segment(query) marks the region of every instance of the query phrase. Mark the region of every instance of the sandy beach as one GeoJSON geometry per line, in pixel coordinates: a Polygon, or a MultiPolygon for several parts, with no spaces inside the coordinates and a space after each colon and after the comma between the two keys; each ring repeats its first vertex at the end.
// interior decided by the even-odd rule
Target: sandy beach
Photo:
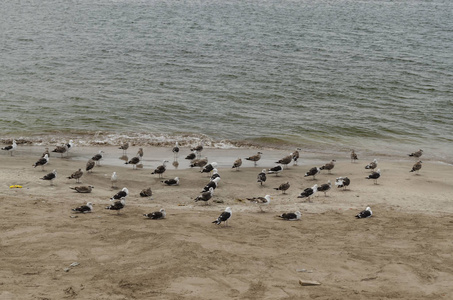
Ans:
{"type": "MultiPolygon", "coordinates": [[[[245,160],[238,172],[230,167],[235,159],[256,154],[256,149],[206,149],[201,155],[219,163],[220,183],[208,205],[193,200],[209,180],[208,176],[199,172],[199,168],[189,168],[185,157],[190,151],[182,148],[177,169],[172,165],[173,155],[168,148],[146,147],[142,169],[134,170],[120,159],[122,152],[116,147],[105,147],[106,157],[91,173],[84,173],[81,184],[66,178],[80,168],[84,169],[88,159],[102,147],[77,147],[66,157],[53,153],[44,171],[31,167],[45,149],[40,146],[22,146],[11,157],[5,150],[0,153],[1,172],[0,199],[3,210],[0,235],[0,300],[34,299],[309,299],[451,299],[453,295],[453,262],[452,249],[453,209],[451,193],[453,189],[452,166],[426,160],[419,174],[409,173],[416,159],[395,160],[378,156],[378,166],[382,174],[377,185],[364,178],[371,173],[363,167],[375,157],[359,157],[359,162],[351,163],[348,156],[333,158],[337,160],[331,175],[324,171],[314,179],[303,176],[310,168],[330,161],[331,157],[303,154],[297,167],[291,164],[279,176],[269,175],[263,187],[256,182],[256,176],[263,169],[275,166],[274,162],[288,153],[281,151],[265,151],[257,167],[245,160]],[[329,179],[333,186],[326,196],[319,192],[311,203],[297,197],[305,188],[326,183],[329,179]],[[120,214],[103,208],[111,204],[109,198],[126,186],[130,193],[120,214]],[[158,176],[150,173],[165,159],[170,161],[164,179],[180,177],[180,186],[164,186],[158,176]],[[268,194],[273,198],[264,213],[245,198],[263,196],[268,194]],[[228,205],[234,213],[227,227],[211,224],[228,205]],[[280,213],[297,211],[303,213],[300,221],[285,221],[277,217],[280,213]],[[142,214],[156,211],[164,207],[168,216],[162,220],[145,219],[142,214]],[[348,176],[352,183],[346,191],[334,187],[335,177],[348,176]],[[87,214],[76,214],[70,210],[91,201],[95,211],[87,214]],[[69,188],[78,185],[91,185],[95,187],[91,194],[79,194],[69,188]],[[368,206],[372,207],[373,217],[366,219],[354,219],[355,215],[368,206]],[[53,184],[39,179],[54,169],[59,173],[53,184]],[[153,190],[153,198],[139,197],[140,190],[149,187],[153,190]],[[288,181],[291,185],[286,194],[273,189],[288,181]],[[299,279],[320,282],[318,286],[300,286],[299,279]],[[118,175],[117,188],[111,188],[110,175],[115,171],[118,175]],[[9,188],[20,184],[23,188],[9,188]]],[[[138,149],[132,146],[127,154],[130,159],[138,149]]]]}

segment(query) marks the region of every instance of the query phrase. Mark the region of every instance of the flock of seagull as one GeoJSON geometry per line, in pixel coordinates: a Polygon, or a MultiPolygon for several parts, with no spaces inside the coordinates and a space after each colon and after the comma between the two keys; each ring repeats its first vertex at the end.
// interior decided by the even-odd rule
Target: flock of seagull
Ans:
{"type": "MultiPolygon", "coordinates": [[[[195,203],[199,201],[206,203],[212,198],[221,178],[218,172],[216,162],[208,163],[208,158],[200,158],[203,148],[203,143],[191,149],[191,153],[184,158],[190,160],[190,167],[199,167],[201,173],[209,173],[210,179],[209,183],[205,185],[199,195],[194,199],[195,203]]],[[[263,169],[257,176],[257,182],[263,185],[267,179],[267,174],[273,174],[277,176],[292,162],[297,165],[300,147],[298,149],[274,163],[278,165],[268,169],[263,169]]],[[[119,214],[126,204],[126,198],[130,194],[126,187],[110,198],[111,204],[104,209],[115,210],[119,214]]],[[[307,201],[312,202],[312,197],[318,192],[328,193],[332,186],[330,180],[322,185],[315,184],[309,188],[304,189],[297,198],[306,198],[307,201]]],[[[320,167],[313,167],[305,173],[304,177],[312,176],[313,180],[323,170],[327,170],[329,174],[334,167],[336,160],[332,160],[320,167]]],[[[379,162],[375,159],[364,167],[372,172],[365,178],[373,180],[375,185],[382,174],[377,167],[379,162]]],[[[101,150],[86,162],[85,172],[91,172],[96,165],[100,165],[105,153],[101,150]]],[[[218,225],[222,223],[228,227],[228,221],[232,216],[232,207],[227,207],[213,223],[218,225]]],[[[124,163],[132,165],[133,169],[142,168],[143,149],[139,148],[137,154],[129,160],[124,163]]],[[[265,212],[262,207],[269,204],[272,198],[269,194],[263,197],[246,198],[251,202],[257,204],[261,212],[265,212]]],[[[69,142],[55,147],[52,153],[57,153],[69,155],[69,151],[74,147],[73,139],[69,142]]],[[[45,166],[49,163],[49,148],[47,147],[41,157],[31,166],[35,167],[41,166],[43,171],[45,166]]],[[[290,221],[300,220],[302,214],[297,210],[296,212],[288,212],[278,215],[279,218],[290,221]]],[[[352,181],[347,177],[337,177],[334,184],[339,188],[347,189],[352,181]]],[[[150,219],[164,219],[166,215],[165,209],[163,208],[158,211],[142,215],[150,219]]],[[[93,211],[93,203],[88,203],[72,209],[72,211],[80,213],[88,213],[93,211]]],[[[165,160],[150,174],[157,174],[161,179],[166,169],[166,165],[169,161],[165,160]]],[[[78,193],[90,193],[94,187],[90,185],[70,187],[78,193]]],[[[52,186],[54,181],[58,176],[55,169],[39,179],[49,181],[52,186]]],[[[354,217],[359,218],[368,218],[372,216],[372,208],[368,207],[354,217]]],[[[244,159],[253,162],[256,167],[263,153],[259,151],[255,154],[244,159]]],[[[75,179],[78,184],[84,173],[81,168],[66,178],[75,179]]],[[[177,161],[180,150],[178,141],[172,149],[174,156],[173,165],[177,167],[177,161]]],[[[161,180],[163,184],[170,186],[179,186],[179,176],[173,179],[161,180]]],[[[11,156],[17,148],[17,144],[14,139],[12,144],[0,149],[10,152],[11,156]]],[[[285,182],[275,189],[285,194],[290,187],[290,182],[285,182]]],[[[152,197],[151,187],[140,191],[140,197],[152,197]]],[[[422,167],[422,161],[418,160],[409,172],[419,172],[422,167]]],[[[242,158],[237,158],[231,167],[237,170],[242,166],[242,158]]],[[[358,160],[358,155],[351,149],[350,159],[353,164],[358,160]]],[[[423,149],[409,154],[410,157],[420,158],[423,153],[423,149]]],[[[112,187],[116,187],[117,175],[114,171],[111,178],[112,187]]],[[[123,157],[129,147],[129,143],[125,143],[118,148],[123,150],[123,157]]]]}

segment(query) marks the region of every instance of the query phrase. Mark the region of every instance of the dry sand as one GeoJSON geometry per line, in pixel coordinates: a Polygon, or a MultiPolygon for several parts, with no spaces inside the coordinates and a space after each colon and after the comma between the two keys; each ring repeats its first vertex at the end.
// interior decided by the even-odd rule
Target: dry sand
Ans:
{"type": "MultiPolygon", "coordinates": [[[[79,185],[66,177],[79,168],[84,168],[87,159],[98,151],[96,147],[76,148],[68,159],[53,154],[45,172],[31,166],[43,151],[41,147],[20,147],[13,157],[1,152],[0,199],[2,207],[0,242],[0,299],[334,299],[453,299],[453,262],[452,251],[453,207],[452,202],[453,180],[453,166],[425,161],[419,175],[409,172],[415,160],[394,161],[379,157],[382,175],[377,186],[364,178],[370,173],[363,167],[374,158],[363,158],[357,163],[339,157],[331,175],[324,171],[314,180],[302,176],[311,167],[330,160],[325,156],[302,161],[299,166],[291,166],[279,176],[270,175],[262,188],[255,180],[261,169],[273,166],[273,161],[284,156],[282,151],[266,152],[256,168],[252,163],[244,161],[243,168],[236,172],[229,167],[236,158],[254,154],[256,150],[207,150],[210,161],[220,161],[221,184],[215,191],[214,200],[224,202],[205,205],[193,201],[209,178],[195,169],[187,169],[187,162],[181,156],[178,170],[169,165],[165,178],[181,177],[181,185],[175,187],[163,186],[157,176],[149,173],[164,158],[172,160],[172,154],[165,148],[145,148],[145,168],[135,171],[118,159],[122,151],[111,147],[103,164],[82,177],[82,184],[96,186],[91,194],[74,193],[69,187],[79,185]],[[306,187],[335,180],[338,176],[348,176],[352,181],[349,190],[343,191],[333,186],[327,197],[320,193],[309,204],[296,197],[306,187]],[[121,215],[103,208],[110,204],[109,198],[123,187],[128,187],[130,194],[121,215]],[[262,214],[255,205],[242,199],[272,194],[272,201],[262,214]],[[229,205],[234,212],[228,228],[211,223],[229,205]],[[164,206],[168,217],[163,220],[146,220],[141,214],[158,210],[164,206]],[[296,210],[302,211],[302,220],[293,222],[280,220],[276,215],[296,210]],[[89,201],[95,204],[93,213],[75,215],[70,210],[89,201]],[[56,168],[58,175],[54,186],[38,178],[56,168]],[[369,205],[374,213],[371,218],[358,220],[353,216],[369,205]],[[286,195],[272,189],[287,181],[292,184],[286,195]],[[152,199],[139,197],[140,190],[151,186],[154,194],[152,199]],[[118,174],[118,189],[110,188],[110,175],[115,170],[118,174]],[[320,286],[301,286],[298,279],[319,281],[320,286]],[[21,189],[8,188],[15,184],[23,185],[21,189]],[[74,261],[80,265],[70,267],[74,261]]],[[[129,149],[129,157],[137,151],[129,149]]],[[[180,156],[189,153],[185,148],[180,156]]]]}

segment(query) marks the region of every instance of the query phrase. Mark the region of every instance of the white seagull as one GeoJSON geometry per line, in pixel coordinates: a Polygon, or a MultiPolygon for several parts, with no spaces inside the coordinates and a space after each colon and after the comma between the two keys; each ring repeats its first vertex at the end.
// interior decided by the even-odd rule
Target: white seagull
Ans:
{"type": "Polygon", "coordinates": [[[115,172],[113,172],[111,176],[111,186],[112,188],[116,188],[116,184],[118,179],[117,173],[115,172]]]}
{"type": "Polygon", "coordinates": [[[57,176],[57,173],[55,169],[50,173],[47,174],[43,177],[39,179],[43,180],[47,180],[50,181],[50,185],[53,185],[53,179],[54,181],[57,176]]]}
{"type": "Polygon", "coordinates": [[[208,203],[208,201],[212,198],[214,189],[213,187],[210,187],[208,191],[204,192],[203,192],[198,196],[194,199],[196,203],[197,202],[200,201],[204,201],[207,205],[208,203]]]}
{"type": "Polygon", "coordinates": [[[328,182],[323,184],[317,188],[317,191],[321,192],[325,192],[324,193],[326,197],[327,190],[328,192],[331,188],[331,182],[329,179],[328,182]]]}
{"type": "Polygon", "coordinates": [[[76,208],[73,208],[72,211],[80,213],[89,213],[93,211],[93,204],[90,202],[89,202],[85,205],[83,205],[76,208]]]}
{"type": "Polygon", "coordinates": [[[262,186],[264,182],[265,182],[267,178],[266,173],[266,169],[264,169],[261,171],[262,172],[258,174],[257,179],[257,183],[258,181],[261,185],[262,186]]]}
{"type": "Polygon", "coordinates": [[[144,214],[144,216],[150,219],[154,219],[155,220],[160,219],[164,219],[166,216],[166,212],[163,208],[158,211],[146,214],[144,214]]]}
{"type": "Polygon", "coordinates": [[[100,166],[101,164],[100,162],[103,158],[104,151],[100,150],[98,154],[95,155],[90,159],[96,162],[96,165],[100,166]]]}
{"type": "Polygon", "coordinates": [[[221,222],[224,222],[225,226],[228,226],[228,221],[231,217],[232,215],[232,211],[230,207],[227,207],[224,212],[222,212],[218,218],[214,221],[211,223],[215,223],[217,225],[221,224],[221,222]]]}
{"type": "Polygon", "coordinates": [[[174,148],[173,146],[172,151],[174,154],[174,160],[177,160],[179,153],[180,150],[178,142],[176,142],[174,148]]]}
{"type": "Polygon", "coordinates": [[[381,174],[380,170],[379,168],[376,172],[372,172],[369,176],[366,177],[366,179],[372,179],[374,180],[374,184],[378,184],[377,181],[381,174]]]}
{"type": "Polygon", "coordinates": [[[162,181],[161,182],[169,186],[175,186],[179,185],[179,177],[175,177],[174,179],[170,179],[162,181]]]}
{"type": "Polygon", "coordinates": [[[377,166],[377,159],[375,159],[367,165],[366,164],[365,169],[369,169],[374,170],[377,166]]]}
{"type": "Polygon", "coordinates": [[[320,173],[320,168],[316,167],[311,168],[307,173],[305,173],[304,177],[313,176],[313,180],[315,180],[315,176],[320,173]]]}
{"type": "Polygon", "coordinates": [[[151,174],[158,174],[160,179],[161,178],[162,178],[163,173],[166,171],[166,163],[170,162],[166,160],[164,160],[162,164],[163,165],[158,166],[151,174]]]}
{"type": "Polygon", "coordinates": [[[338,177],[340,178],[336,178],[336,180],[335,185],[339,188],[343,188],[345,191],[348,185],[349,186],[351,181],[350,180],[348,177],[338,177]]]}
{"type": "Polygon", "coordinates": [[[215,190],[216,189],[218,185],[220,180],[221,180],[220,177],[218,177],[212,180],[203,188],[202,192],[204,192],[208,191],[211,187],[215,190]]]}
{"type": "Polygon", "coordinates": [[[293,213],[284,213],[278,216],[279,217],[285,220],[292,221],[300,220],[301,216],[301,213],[298,211],[297,211],[293,213]]]}
{"type": "Polygon", "coordinates": [[[276,176],[283,171],[283,169],[282,165],[278,165],[274,167],[269,169],[268,172],[268,174],[275,174],[276,176]]]}
{"type": "Polygon", "coordinates": [[[44,171],[44,166],[48,164],[49,160],[49,155],[47,154],[45,154],[44,157],[41,158],[33,164],[33,167],[36,168],[38,166],[42,166],[42,170],[44,171]]]}
{"type": "Polygon", "coordinates": [[[127,164],[131,164],[133,168],[134,169],[138,169],[136,168],[137,164],[139,164],[141,160],[141,157],[140,156],[136,156],[132,158],[128,161],[124,163],[127,164]]]}
{"type": "Polygon", "coordinates": [[[17,147],[16,141],[14,140],[13,139],[12,145],[11,145],[1,148],[1,150],[5,150],[9,152],[10,152],[11,156],[13,156],[13,152],[17,147]]]}
{"type": "Polygon", "coordinates": [[[124,198],[124,199],[128,196],[129,192],[127,188],[125,186],[123,189],[110,198],[110,201],[118,200],[124,198]]]}
{"type": "Polygon", "coordinates": [[[372,216],[372,212],[370,207],[367,207],[367,208],[356,215],[355,217],[359,219],[362,218],[368,218],[372,216]]]}
{"type": "Polygon", "coordinates": [[[311,197],[317,192],[317,185],[316,183],[313,187],[304,189],[304,191],[297,197],[300,198],[307,198],[309,202],[313,202],[311,201],[311,197]]]}

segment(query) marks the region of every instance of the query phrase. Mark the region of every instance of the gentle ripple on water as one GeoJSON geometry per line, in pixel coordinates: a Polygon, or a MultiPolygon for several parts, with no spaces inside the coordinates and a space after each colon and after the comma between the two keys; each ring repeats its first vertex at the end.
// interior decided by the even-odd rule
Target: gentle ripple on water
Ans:
{"type": "Polygon", "coordinates": [[[0,53],[2,64],[0,75],[0,101],[2,105],[0,127],[2,135],[52,135],[56,132],[93,134],[99,132],[132,136],[136,133],[178,137],[182,133],[192,135],[196,141],[199,133],[215,140],[249,141],[267,144],[303,145],[308,148],[321,149],[359,147],[369,149],[380,147],[393,151],[422,146],[439,152],[442,157],[452,158],[453,124],[452,83],[453,75],[453,19],[451,15],[453,3],[445,0],[421,1],[349,1],[345,0],[303,1],[276,0],[266,1],[160,1],[154,0],[116,1],[98,0],[92,1],[31,0],[19,2],[9,1],[0,5],[1,20],[0,53]]]}

